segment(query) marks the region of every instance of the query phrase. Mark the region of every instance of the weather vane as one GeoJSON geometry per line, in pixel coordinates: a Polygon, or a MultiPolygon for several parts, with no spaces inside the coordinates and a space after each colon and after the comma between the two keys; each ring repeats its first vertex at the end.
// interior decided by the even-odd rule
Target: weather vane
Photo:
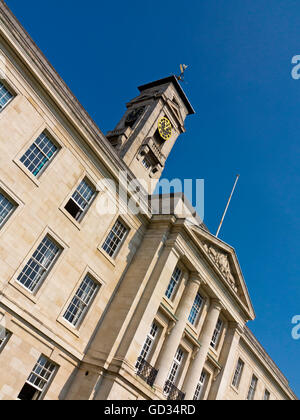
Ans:
{"type": "Polygon", "coordinates": [[[185,64],[180,64],[180,70],[181,72],[179,76],[177,76],[177,80],[182,81],[184,81],[184,76],[185,72],[188,68],[189,66],[185,64]]]}

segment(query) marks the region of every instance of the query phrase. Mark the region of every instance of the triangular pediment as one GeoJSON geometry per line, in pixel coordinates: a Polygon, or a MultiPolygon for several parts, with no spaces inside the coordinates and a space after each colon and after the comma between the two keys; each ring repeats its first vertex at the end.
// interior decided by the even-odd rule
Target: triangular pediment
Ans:
{"type": "Polygon", "coordinates": [[[251,319],[255,317],[254,311],[247,287],[240,266],[235,250],[230,246],[217,238],[197,227],[193,227],[192,229],[199,239],[203,254],[210,264],[226,283],[228,287],[246,307],[251,317],[251,319]]]}
{"type": "Polygon", "coordinates": [[[128,108],[134,104],[156,98],[162,95],[162,91],[161,93],[159,90],[155,90],[157,91],[154,91],[147,93],[140,94],[138,97],[134,98],[128,103],[127,104],[127,108],[128,108]]]}

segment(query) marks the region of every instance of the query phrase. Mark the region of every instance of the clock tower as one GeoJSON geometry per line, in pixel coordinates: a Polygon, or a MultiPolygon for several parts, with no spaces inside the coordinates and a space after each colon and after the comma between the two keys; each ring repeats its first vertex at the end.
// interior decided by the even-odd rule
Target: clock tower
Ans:
{"type": "Polygon", "coordinates": [[[175,76],[171,76],[139,87],[140,94],[126,105],[127,109],[123,117],[114,130],[107,133],[107,138],[120,156],[125,162],[137,178],[143,180],[143,184],[147,184],[149,194],[153,193],[165,166],[166,160],[180,134],[185,132],[184,122],[187,116],[195,113],[183,90],[175,76]]]}

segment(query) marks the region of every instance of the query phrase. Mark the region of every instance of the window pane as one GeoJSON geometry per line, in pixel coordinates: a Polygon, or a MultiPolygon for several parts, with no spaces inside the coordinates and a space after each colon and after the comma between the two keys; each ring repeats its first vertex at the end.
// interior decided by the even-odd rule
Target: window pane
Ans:
{"type": "Polygon", "coordinates": [[[113,257],[117,252],[126,234],[127,230],[125,226],[119,221],[117,221],[113,228],[107,237],[104,243],[102,248],[106,251],[109,256],[113,257]]]}
{"type": "Polygon", "coordinates": [[[146,158],[145,157],[142,161],[142,165],[147,169],[149,169],[151,165],[148,159],[146,158]]]}
{"type": "Polygon", "coordinates": [[[215,348],[217,347],[221,333],[223,324],[223,322],[219,319],[216,326],[212,339],[211,344],[212,347],[215,348]]]}
{"type": "Polygon", "coordinates": [[[174,358],[173,363],[168,376],[167,381],[164,388],[164,393],[167,394],[170,392],[170,386],[168,382],[175,384],[176,381],[180,370],[180,366],[181,366],[183,360],[184,354],[183,350],[180,348],[178,348],[176,354],[174,358]]]}
{"type": "Polygon", "coordinates": [[[249,389],[248,395],[247,398],[249,400],[253,400],[255,395],[258,379],[253,375],[249,389]]]}
{"type": "Polygon", "coordinates": [[[174,271],[167,289],[165,294],[167,298],[171,299],[177,288],[181,275],[181,271],[177,266],[174,271]]]}
{"type": "Polygon", "coordinates": [[[73,195],[73,199],[79,204],[82,209],[84,209],[88,204],[92,198],[94,194],[94,189],[90,186],[89,186],[87,182],[83,180],[73,195]]]}
{"type": "Polygon", "coordinates": [[[63,317],[74,326],[77,326],[82,317],[88,308],[93,298],[98,287],[96,283],[87,275],[77,291],[66,311],[63,317]]]}
{"type": "Polygon", "coordinates": [[[48,272],[52,264],[61,251],[61,249],[51,240],[46,236],[39,246],[18,277],[17,280],[20,283],[25,287],[32,292],[38,285],[48,272]]]}
{"type": "Polygon", "coordinates": [[[51,378],[55,370],[56,365],[54,364],[44,356],[41,356],[36,364],[33,369],[27,380],[18,397],[21,400],[35,400],[39,399],[42,393],[45,389],[51,378]]]}
{"type": "Polygon", "coordinates": [[[31,400],[38,400],[41,394],[41,391],[39,391],[34,387],[31,385],[27,383],[26,382],[17,398],[20,400],[26,401],[31,400]]]}
{"type": "Polygon", "coordinates": [[[139,369],[141,365],[141,361],[144,360],[148,361],[147,360],[149,356],[158,332],[158,325],[154,322],[151,327],[151,329],[147,337],[143,346],[139,357],[136,366],[139,369]]]}
{"type": "Polygon", "coordinates": [[[200,379],[196,388],[196,389],[193,400],[200,400],[202,396],[207,375],[205,371],[203,371],[201,375],[200,379]]]}
{"type": "Polygon", "coordinates": [[[0,193],[0,227],[4,224],[9,217],[13,211],[15,207],[4,195],[0,193]]]}
{"type": "Polygon", "coordinates": [[[197,320],[202,306],[203,300],[203,299],[200,294],[197,294],[192,307],[188,320],[193,326],[197,320]]]}
{"type": "Polygon", "coordinates": [[[47,137],[43,132],[34,143],[30,147],[21,158],[20,160],[29,171],[36,177],[41,171],[50,161],[54,156],[58,149],[48,137],[47,137]]]}
{"type": "Polygon", "coordinates": [[[77,188],[65,207],[66,210],[77,220],[79,220],[84,212],[86,211],[93,198],[95,194],[95,189],[88,184],[84,179],[77,188]]]}
{"type": "Polygon", "coordinates": [[[11,333],[4,328],[4,327],[0,325],[0,351],[2,350],[9,339],[11,335],[11,333]]]}
{"type": "Polygon", "coordinates": [[[13,96],[3,84],[3,83],[0,82],[0,111],[10,102],[13,97],[13,96]]]}
{"type": "Polygon", "coordinates": [[[238,363],[235,372],[232,384],[234,387],[238,388],[240,383],[243,370],[244,366],[244,362],[240,359],[239,358],[238,363]]]}

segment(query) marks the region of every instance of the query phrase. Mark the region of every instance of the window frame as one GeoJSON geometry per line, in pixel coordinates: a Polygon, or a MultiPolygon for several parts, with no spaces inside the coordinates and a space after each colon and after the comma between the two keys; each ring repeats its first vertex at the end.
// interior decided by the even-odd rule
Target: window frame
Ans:
{"type": "Polygon", "coordinates": [[[152,165],[148,157],[147,156],[143,156],[142,161],[141,159],[141,163],[145,170],[147,170],[147,171],[151,169],[152,165]]]}
{"type": "Polygon", "coordinates": [[[33,140],[32,137],[30,144],[28,143],[18,158],[19,162],[19,166],[25,169],[30,175],[34,179],[38,180],[54,160],[57,155],[61,149],[61,145],[56,140],[46,127],[41,131],[40,129],[39,132],[40,133],[36,138],[36,133],[33,140]],[[36,175],[29,169],[21,159],[23,159],[28,151],[34,146],[47,158],[46,154],[41,149],[36,143],[43,134],[52,144],[56,149],[55,151],[39,171],[36,175]]]}
{"type": "Polygon", "coordinates": [[[201,400],[204,394],[206,385],[207,384],[208,376],[209,376],[207,372],[203,369],[203,370],[200,377],[196,387],[193,399],[194,400],[198,401],[201,400]],[[200,387],[200,391],[199,389],[200,387]],[[199,395],[196,395],[197,394],[199,395]]]}
{"type": "Polygon", "coordinates": [[[0,186],[0,195],[1,195],[13,206],[9,213],[8,214],[3,220],[2,223],[0,220],[0,232],[2,229],[6,224],[18,208],[19,204],[4,191],[1,187],[1,184],[0,186]]]}
{"type": "Polygon", "coordinates": [[[222,334],[224,327],[224,321],[220,318],[219,317],[215,327],[213,335],[211,339],[210,346],[212,349],[216,351],[218,348],[222,334]],[[221,323],[221,325],[217,333],[217,336],[215,342],[213,340],[219,323],[221,323]]]}
{"type": "Polygon", "coordinates": [[[56,322],[61,326],[66,329],[79,339],[81,335],[81,332],[85,327],[87,323],[92,322],[92,316],[96,311],[98,317],[101,317],[103,310],[98,306],[97,302],[101,299],[101,295],[106,287],[106,281],[95,272],[91,266],[87,265],[78,278],[74,282],[70,288],[69,292],[64,304],[56,318],[56,322]],[[69,322],[63,317],[72,300],[83,281],[88,274],[95,282],[98,286],[98,289],[91,302],[91,304],[88,310],[85,314],[76,328],[69,322]]]}
{"type": "Polygon", "coordinates": [[[271,396],[271,395],[270,391],[266,388],[265,388],[263,400],[265,401],[269,401],[271,396]],[[268,398],[265,397],[268,396],[268,398]]]}
{"type": "Polygon", "coordinates": [[[236,364],[236,365],[233,376],[231,384],[234,388],[234,389],[239,390],[239,388],[241,381],[245,365],[245,362],[240,358],[239,358],[236,364]],[[238,373],[239,362],[241,362],[241,368],[239,372],[238,373]],[[236,384],[234,383],[236,378],[237,378],[237,380],[236,384]]]}
{"type": "Polygon", "coordinates": [[[0,354],[4,349],[10,339],[12,335],[12,333],[4,327],[1,327],[0,325],[0,354]],[[3,340],[1,340],[1,335],[3,330],[4,330],[5,336],[3,340]]]}
{"type": "MultiPolygon", "coordinates": [[[[23,263],[21,269],[16,276],[16,283],[25,290],[32,296],[36,295],[39,290],[44,283],[46,279],[52,272],[54,266],[57,262],[61,256],[65,248],[56,240],[54,238],[50,232],[46,231],[39,239],[24,260],[27,262],[23,263]],[[35,285],[34,289],[32,291],[22,283],[20,282],[19,278],[23,272],[25,275],[25,270],[28,265],[33,258],[33,256],[46,238],[47,238],[58,248],[58,252],[56,253],[54,258],[49,265],[45,270],[40,279],[35,285]]],[[[41,266],[41,265],[37,260],[37,264],[41,266]]]]}
{"type": "Polygon", "coordinates": [[[166,389],[168,388],[166,384],[169,380],[172,384],[176,386],[178,384],[178,380],[180,373],[181,370],[183,366],[186,354],[184,350],[181,346],[179,346],[176,351],[175,355],[172,361],[172,364],[169,371],[166,382],[164,386],[164,390],[163,391],[166,396],[170,393],[170,389],[166,389]],[[180,359],[176,358],[179,354],[179,352],[181,352],[180,359]],[[172,373],[175,368],[176,367],[174,374],[172,373]],[[170,379],[173,374],[173,378],[172,380],[170,379]]]}
{"type": "Polygon", "coordinates": [[[3,86],[8,92],[11,96],[11,97],[1,109],[0,107],[0,113],[2,113],[9,105],[14,99],[17,96],[14,89],[13,89],[9,83],[7,83],[7,80],[2,80],[4,79],[0,78],[0,84],[4,85],[3,86]]]}
{"type": "Polygon", "coordinates": [[[64,202],[62,208],[63,208],[63,212],[67,214],[68,218],[70,218],[75,223],[80,225],[87,213],[91,207],[97,196],[97,189],[94,184],[86,174],[77,184],[75,188],[72,192],[64,202]],[[80,195],[81,196],[77,191],[83,182],[85,182],[93,191],[94,189],[94,193],[87,205],[85,209],[82,210],[81,206],[73,199],[73,195],[76,193],[80,195]],[[81,209],[82,211],[78,219],[72,216],[72,215],[66,208],[70,201],[73,201],[77,207],[81,209]]]}
{"type": "Polygon", "coordinates": [[[257,389],[258,381],[258,377],[254,374],[253,373],[251,379],[250,384],[248,390],[248,392],[246,400],[253,401],[255,397],[257,389]],[[255,381],[255,385],[254,387],[252,386],[253,382],[254,381],[255,381]],[[248,397],[252,396],[251,397],[251,398],[248,397]]]}
{"type": "Polygon", "coordinates": [[[138,371],[141,365],[141,361],[139,361],[139,358],[141,358],[143,354],[143,352],[145,357],[142,358],[143,361],[149,362],[154,345],[156,342],[158,338],[160,331],[160,327],[158,323],[154,320],[151,325],[150,331],[149,331],[143,344],[135,366],[138,371]],[[154,334],[152,336],[151,334],[152,330],[154,330],[154,334]],[[148,346],[147,350],[145,350],[147,344],[148,346]],[[150,344],[147,343],[148,339],[150,342],[150,344]]]}
{"type": "Polygon", "coordinates": [[[199,321],[204,304],[205,300],[203,296],[201,295],[199,291],[198,291],[196,295],[191,309],[189,314],[188,321],[191,326],[196,327],[199,321]],[[201,302],[199,306],[200,307],[196,307],[196,300],[199,295],[201,302]],[[194,317],[193,322],[190,320],[192,312],[193,311],[194,311],[193,315],[194,317]]]}
{"type": "Polygon", "coordinates": [[[79,284],[76,285],[75,291],[73,291],[71,298],[66,306],[63,311],[61,317],[64,323],[66,323],[70,326],[75,330],[79,330],[81,326],[88,313],[91,309],[96,297],[100,290],[102,286],[102,285],[88,270],[80,280],[79,284]],[[65,315],[70,307],[71,307],[73,300],[76,296],[82,285],[87,277],[94,282],[95,286],[96,286],[90,299],[89,303],[87,304],[77,320],[76,324],[74,324],[67,319],[66,320],[65,315]]]}
{"type": "Polygon", "coordinates": [[[19,396],[26,383],[37,391],[41,393],[40,394],[36,400],[43,400],[53,380],[55,375],[58,371],[59,367],[56,363],[43,354],[42,353],[33,367],[21,390],[20,391],[19,396]],[[47,380],[42,377],[43,376],[36,374],[35,370],[39,365],[39,362],[43,357],[46,361],[51,363],[53,367],[53,369],[50,374],[49,378],[47,380]],[[42,390],[32,383],[29,380],[32,375],[34,375],[42,379],[42,381],[45,381],[45,385],[42,390]]]}
{"type": "Polygon", "coordinates": [[[165,298],[171,301],[174,301],[175,298],[181,281],[183,276],[183,271],[178,264],[177,264],[173,271],[164,295],[165,298]],[[169,297],[167,293],[170,287],[171,290],[171,283],[173,282],[175,283],[171,292],[171,294],[169,297]],[[174,273],[175,275],[176,271],[180,272],[176,279],[174,277],[174,273]]]}
{"type": "Polygon", "coordinates": [[[24,206],[25,204],[16,194],[13,190],[3,182],[0,179],[0,193],[2,190],[2,194],[8,198],[15,206],[14,210],[6,220],[6,221],[2,226],[0,229],[0,237],[4,234],[9,227],[15,220],[24,206]]]}
{"type": "Polygon", "coordinates": [[[125,223],[123,219],[121,217],[117,217],[111,226],[106,235],[105,238],[100,247],[101,252],[108,258],[112,261],[115,261],[116,257],[117,257],[129,234],[130,230],[127,223],[125,223]],[[109,237],[117,223],[120,223],[126,230],[123,237],[122,238],[118,244],[113,254],[114,255],[110,255],[104,247],[109,237]]]}

